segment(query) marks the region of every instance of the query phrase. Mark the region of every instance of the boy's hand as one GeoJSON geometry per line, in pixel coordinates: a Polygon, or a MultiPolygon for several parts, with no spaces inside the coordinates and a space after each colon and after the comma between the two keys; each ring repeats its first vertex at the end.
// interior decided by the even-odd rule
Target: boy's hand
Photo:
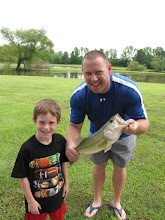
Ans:
{"type": "Polygon", "coordinates": [[[62,195],[64,199],[64,201],[67,197],[69,192],[69,188],[67,183],[66,185],[64,182],[63,193],[63,195],[62,195]]]}
{"type": "Polygon", "coordinates": [[[28,202],[28,212],[32,214],[40,214],[39,210],[41,210],[42,209],[39,203],[35,200],[32,202],[28,202]]]}

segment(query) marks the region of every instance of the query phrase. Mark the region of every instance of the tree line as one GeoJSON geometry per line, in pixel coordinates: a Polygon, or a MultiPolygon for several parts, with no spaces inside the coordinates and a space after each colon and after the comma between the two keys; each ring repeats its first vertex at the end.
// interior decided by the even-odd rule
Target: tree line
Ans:
{"type": "MultiPolygon", "coordinates": [[[[36,65],[40,63],[49,62],[53,64],[81,64],[82,59],[89,50],[88,48],[79,48],[75,47],[71,53],[59,51],[58,53],[53,50],[54,45],[50,39],[46,35],[46,31],[43,29],[35,29],[21,30],[12,31],[7,28],[2,28],[0,31],[4,39],[8,41],[8,44],[0,45],[0,62],[4,63],[9,66],[13,63],[17,63],[17,70],[19,70],[22,63],[25,69],[27,68],[31,68],[32,65],[36,65]]],[[[147,68],[148,69],[152,69],[158,72],[165,70],[165,52],[162,47],[158,47],[154,49],[147,47],[140,49],[133,48],[133,46],[126,46],[123,50],[120,58],[117,58],[117,50],[115,49],[103,50],[105,49],[97,49],[105,53],[110,63],[114,66],[127,67],[131,70],[136,70],[143,71],[147,68]]]]}

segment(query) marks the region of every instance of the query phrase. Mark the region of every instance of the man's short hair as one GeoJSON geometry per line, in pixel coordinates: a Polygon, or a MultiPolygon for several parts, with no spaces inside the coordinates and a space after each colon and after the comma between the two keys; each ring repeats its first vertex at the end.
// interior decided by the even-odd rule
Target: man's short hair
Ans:
{"type": "Polygon", "coordinates": [[[91,50],[93,51],[90,51],[83,57],[82,62],[82,67],[83,65],[84,60],[92,60],[97,58],[98,57],[102,57],[105,61],[108,66],[109,64],[109,63],[108,59],[104,53],[100,51],[96,50],[91,50]]]}

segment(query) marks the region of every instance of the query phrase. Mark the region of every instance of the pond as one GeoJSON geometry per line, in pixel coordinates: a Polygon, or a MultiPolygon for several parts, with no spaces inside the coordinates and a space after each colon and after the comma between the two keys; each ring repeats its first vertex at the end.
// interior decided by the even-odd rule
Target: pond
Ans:
{"type": "MultiPolygon", "coordinates": [[[[73,78],[84,79],[83,75],[81,71],[72,72],[70,71],[63,73],[59,73],[47,70],[43,71],[44,70],[40,71],[20,71],[18,74],[17,72],[12,70],[10,71],[6,71],[1,69],[0,71],[0,75],[16,75],[33,76],[45,76],[57,78],[73,78]]],[[[145,73],[140,74],[136,73],[127,73],[129,74],[121,73],[114,73],[116,74],[123,75],[128,77],[134,81],[136,82],[140,82],[157,83],[165,83],[165,74],[152,74],[154,73],[149,74],[144,72],[145,73]]]]}

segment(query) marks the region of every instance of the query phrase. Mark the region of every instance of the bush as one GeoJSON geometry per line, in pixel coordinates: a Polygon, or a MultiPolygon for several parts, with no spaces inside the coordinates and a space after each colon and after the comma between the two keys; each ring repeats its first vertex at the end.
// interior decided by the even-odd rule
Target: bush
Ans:
{"type": "Polygon", "coordinates": [[[146,70],[146,66],[144,65],[139,64],[137,61],[132,61],[130,62],[129,62],[128,66],[128,70],[135,71],[145,71],[146,70]]]}

